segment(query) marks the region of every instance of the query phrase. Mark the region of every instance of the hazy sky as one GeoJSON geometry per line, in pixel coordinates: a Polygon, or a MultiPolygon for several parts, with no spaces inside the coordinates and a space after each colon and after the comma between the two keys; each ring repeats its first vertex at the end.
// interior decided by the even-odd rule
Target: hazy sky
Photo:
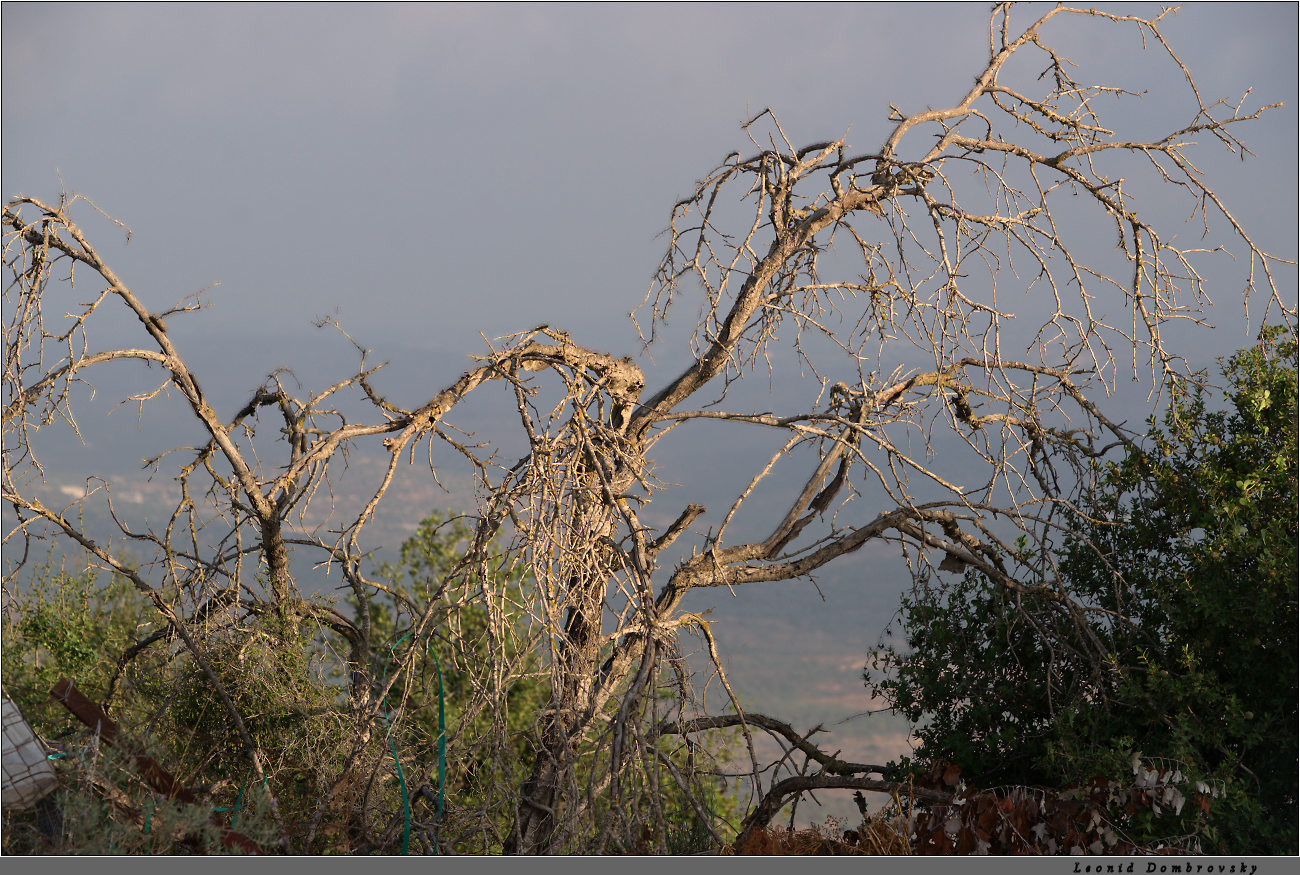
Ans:
{"type": "MultiPolygon", "coordinates": [[[[85,5],[6,2],[3,6],[3,191],[56,199],[61,182],[132,227],[132,242],[85,210],[80,215],[119,273],[153,308],[162,309],[215,282],[206,312],[171,322],[181,350],[210,357],[213,343],[235,352],[220,373],[234,393],[252,390],[271,366],[320,361],[313,319],[335,315],[354,336],[437,390],[489,339],[549,322],[593,347],[624,355],[641,350],[626,314],[640,303],[659,257],[671,206],[730,151],[748,149],[740,121],[771,106],[796,144],[847,135],[855,150],[870,151],[884,139],[890,103],[910,112],[956,100],[981,68],[987,45],[987,4],[472,5],[85,5]]],[[[1297,8],[1296,4],[1190,4],[1164,27],[1208,99],[1288,104],[1238,132],[1258,157],[1241,162],[1208,144],[1192,156],[1218,183],[1226,203],[1267,249],[1294,259],[1297,233],[1297,8]]],[[[1113,78],[1149,96],[1108,109],[1137,135],[1192,122],[1186,86],[1158,47],[1144,55],[1135,29],[1084,27],[1059,37],[1086,82],[1113,78]]],[[[1240,319],[1241,273],[1227,273],[1214,298],[1226,305],[1219,329],[1196,340],[1201,357],[1232,351],[1249,341],[1240,319]]],[[[682,367],[681,348],[652,350],[656,366],[682,367]]],[[[725,458],[695,459],[701,477],[725,458]]],[[[1149,3],[1107,7],[1155,15],[1149,3]]],[[[1293,297],[1295,272],[1278,272],[1293,297]]],[[[694,302],[678,314],[693,323],[694,302]]],[[[1017,12],[1025,22],[1042,8],[1017,12]]]]}
{"type": "MultiPolygon", "coordinates": [[[[169,320],[174,340],[195,362],[218,409],[237,409],[272,368],[291,365],[318,387],[351,371],[348,345],[311,327],[315,319],[333,315],[362,344],[393,363],[383,378],[400,403],[416,405],[454,378],[484,342],[546,322],[601,350],[636,355],[642,350],[627,314],[640,304],[663,248],[670,207],[730,151],[749,149],[740,122],[772,106],[796,144],[846,135],[853,150],[873,151],[887,132],[890,104],[909,112],[957,100],[986,59],[988,16],[986,4],[451,5],[47,4],[3,4],[3,191],[55,199],[61,182],[131,227],[132,240],[85,208],[78,214],[121,277],[156,311],[211,285],[205,311],[169,320]]],[[[1163,31],[1197,78],[1204,98],[1287,105],[1237,130],[1258,157],[1242,162],[1210,141],[1189,152],[1264,248],[1294,259],[1297,233],[1297,6],[1293,4],[1193,4],[1165,22],[1163,31]]],[[[1101,106],[1122,136],[1155,136],[1188,124],[1196,113],[1182,75],[1157,45],[1144,54],[1137,29],[1065,18],[1046,32],[1078,65],[1078,78],[1148,91],[1146,98],[1101,106]]],[[[1221,257],[1208,275],[1220,330],[1196,335],[1186,348],[1202,365],[1249,342],[1239,303],[1246,264],[1221,257]]],[[[681,335],[694,321],[698,301],[684,301],[675,310],[676,339],[641,356],[652,389],[684,365],[681,335]]],[[[1187,219],[1188,203],[1155,197],[1141,205],[1168,232],[1187,219]]],[[[1098,223],[1092,250],[1113,251],[1113,226],[1098,223]]],[[[1111,9],[1153,15],[1159,8],[1138,3],[1111,9]]],[[[1179,237],[1194,246],[1200,229],[1189,223],[1179,237]]],[[[1030,7],[1015,13],[1026,24],[1047,7],[1030,7]]],[[[1294,296],[1295,271],[1277,273],[1294,296]]]]}
{"type": "MultiPolygon", "coordinates": [[[[132,227],[133,243],[114,257],[119,274],[160,308],[217,281],[209,310],[186,328],[298,338],[316,317],[334,314],[368,347],[390,342],[478,353],[477,332],[496,337],[547,321],[612,352],[637,351],[626,314],[641,301],[659,254],[671,204],[728,152],[746,145],[738,123],[767,105],[776,110],[792,140],[808,142],[847,134],[857,149],[880,144],[890,102],[910,111],[956,99],[978,70],[987,40],[987,4],[681,5],[147,5],[3,4],[3,189],[52,198],[62,181],[132,227]]],[[[1227,202],[1250,224],[1294,252],[1296,172],[1296,5],[1192,4],[1166,26],[1207,96],[1289,103],[1242,134],[1261,158],[1233,171],[1227,202]]],[[[1158,50],[1143,58],[1135,31],[1110,28],[1073,39],[1074,58],[1099,79],[1118,64],[1134,64],[1133,84],[1147,67],[1163,70],[1152,98],[1133,106],[1135,126],[1184,90],[1158,50]]],[[[96,226],[101,247],[121,238],[96,226]]]]}

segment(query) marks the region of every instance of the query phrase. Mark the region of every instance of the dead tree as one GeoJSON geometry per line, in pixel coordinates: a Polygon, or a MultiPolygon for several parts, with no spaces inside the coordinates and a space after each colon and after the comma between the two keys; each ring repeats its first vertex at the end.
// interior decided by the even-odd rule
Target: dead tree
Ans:
{"type": "MultiPolygon", "coordinates": [[[[1277,288],[1280,260],[1257,247],[1187,155],[1197,138],[1245,154],[1235,130],[1267,109],[1203,101],[1186,66],[1160,33],[1161,21],[1058,6],[1020,27],[1009,5],[998,5],[989,19],[987,63],[949,107],[893,113],[888,137],[872,152],[856,152],[841,138],[796,148],[770,111],[747,121],[748,152],[733,152],[672,209],[667,249],[638,318],[652,344],[674,305],[702,308],[680,375],[651,391],[637,362],[596,351],[547,326],[512,336],[420,407],[405,410],[374,391],[364,355],[354,377],[302,398],[274,374],[231,419],[213,410],[165,326],[194,302],[156,313],[105,264],[69,213],[77,197],[54,203],[14,197],[3,210],[7,267],[3,497],[20,520],[4,539],[15,550],[38,524],[52,526],[145,591],[202,664],[205,651],[188,618],[220,585],[287,629],[310,622],[346,644],[354,733],[346,773],[365,757],[382,697],[402,681],[401,665],[382,685],[367,669],[373,648],[366,607],[379,584],[366,574],[364,529],[390,486],[430,441],[458,449],[476,475],[481,500],[475,546],[447,581],[484,565],[486,544],[503,534],[511,557],[535,575],[528,647],[542,654],[550,675],[550,702],[536,717],[538,743],[532,763],[492,792],[513,812],[505,833],[484,819],[479,828],[507,852],[631,848],[647,828],[662,840],[664,816],[652,791],[660,780],[692,784],[663,754],[663,741],[727,726],[766,728],[795,749],[816,748],[771,717],[733,715],[688,714],[690,678],[678,676],[680,720],[658,712],[665,676],[679,670],[682,632],[699,634],[722,671],[708,621],[681,608],[691,590],[804,578],[875,539],[897,543],[919,575],[932,564],[977,570],[1012,591],[1041,593],[1066,616],[1084,616],[1054,575],[1051,544],[1073,524],[1077,498],[1091,487],[1089,461],[1134,438],[1105,412],[1105,385],[1126,367],[1156,388],[1186,365],[1161,332],[1171,319],[1198,319],[1207,300],[1198,266],[1206,251],[1183,249],[1149,221],[1117,172],[1147,175],[1163,196],[1187,198],[1204,226],[1239,251],[1249,296],[1263,297],[1294,330],[1296,315],[1277,288]],[[71,514],[37,498],[35,435],[59,421],[75,426],[71,389],[83,371],[125,356],[159,365],[209,438],[179,466],[178,501],[165,532],[123,532],[153,551],[153,561],[131,570],[81,532],[71,514]],[[1081,15],[1132,31],[1185,75],[1193,108],[1185,125],[1157,139],[1128,140],[1101,116],[1103,99],[1139,99],[1118,88],[1080,83],[1048,40],[1081,15]],[[642,521],[660,488],[649,466],[656,442],[703,419],[780,432],[786,441],[707,532],[695,527],[705,508],[691,503],[656,516],[675,521],[660,530],[642,521]],[[488,381],[509,385],[528,452],[512,464],[456,433],[449,417],[462,399],[488,381]],[[307,519],[347,455],[381,444],[388,460],[364,507],[329,533],[307,519]],[[755,371],[798,365],[815,375],[809,396],[792,411],[761,413],[727,408],[728,389],[755,371]],[[312,551],[347,579],[359,607],[355,619],[302,597],[287,564],[290,550],[312,551]],[[732,540],[732,525],[778,466],[802,468],[803,488],[783,499],[780,521],[759,538],[732,540]],[[147,337],[147,345],[91,353],[86,338],[99,308],[127,306],[147,337]],[[60,281],[88,270],[103,290],[56,327],[49,296],[60,281]],[[1061,231],[1066,215],[1108,228],[1118,241],[1124,270],[1061,231]],[[269,414],[284,434],[277,466],[250,452],[252,428],[269,414]],[[1007,329],[1019,299],[1045,314],[1030,331],[1007,329]],[[329,405],[348,392],[371,408],[369,420],[341,416],[329,405]],[[258,589],[241,569],[246,555],[258,556],[267,584],[258,589]]],[[[882,790],[870,767],[819,754],[835,778],[770,781],[751,820],[756,829],[793,793],[821,786],[882,790]]],[[[514,666],[503,657],[474,707],[499,710],[514,666]]],[[[488,573],[478,593],[498,644],[510,635],[488,573]]],[[[417,639],[448,619],[431,604],[415,606],[417,639]]]]}

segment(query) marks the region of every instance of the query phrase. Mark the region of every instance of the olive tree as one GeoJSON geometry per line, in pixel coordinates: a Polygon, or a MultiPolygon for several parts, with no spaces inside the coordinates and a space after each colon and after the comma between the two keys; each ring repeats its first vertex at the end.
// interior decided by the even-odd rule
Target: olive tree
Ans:
{"type": "MultiPolygon", "coordinates": [[[[1094,483],[1091,461],[1135,438],[1106,412],[1106,384],[1122,372],[1158,387],[1188,367],[1165,337],[1171,319],[1198,320],[1208,300],[1199,268],[1214,252],[1177,242],[1179,227],[1157,228],[1145,211],[1152,200],[1182,198],[1205,230],[1236,255],[1250,301],[1262,300],[1294,330],[1295,313],[1278,286],[1279,259],[1256,246],[1188,154],[1199,139],[1245,154],[1237,129],[1269,108],[1206,100],[1155,19],[1055,6],[1033,18],[1003,3],[990,14],[985,66],[956,79],[950,105],[892,112],[884,142],[862,152],[841,137],[797,146],[770,110],[745,122],[746,149],[729,154],[670,209],[666,250],[636,319],[647,345],[660,359],[679,352],[656,343],[674,307],[700,313],[676,377],[649,386],[640,365],[547,325],[505,338],[418,407],[401,407],[376,390],[365,354],[351,378],[308,392],[277,371],[234,414],[215,411],[166,325],[198,306],[193,300],[160,310],[111,270],[73,215],[79,196],[53,203],[17,196],[5,206],[4,498],[19,520],[5,535],[6,550],[25,555],[31,535],[48,526],[133,582],[206,672],[237,728],[243,717],[210,663],[198,613],[258,619],[290,645],[305,629],[337,642],[348,681],[346,755],[300,845],[310,849],[334,810],[328,802],[382,753],[379,718],[419,648],[393,652],[393,671],[377,679],[370,604],[385,587],[368,566],[367,526],[392,484],[440,442],[454,449],[474,473],[479,502],[471,548],[411,612],[414,643],[455,623],[454,591],[483,609],[492,668],[464,715],[497,714],[503,752],[509,687],[536,653],[547,673],[547,704],[534,715],[535,745],[525,763],[509,756],[479,796],[511,812],[504,834],[484,815],[485,845],[523,853],[665,846],[660,782],[674,782],[691,800],[699,777],[670,753],[728,727],[744,736],[756,801],[744,829],[759,828],[793,795],[820,788],[892,791],[879,766],[837,760],[774,715],[700,710],[682,652],[683,634],[698,635],[726,684],[710,621],[683,608],[692,590],[802,579],[874,541],[897,543],[916,572],[932,563],[975,570],[1009,592],[1041,594],[1061,616],[1086,630],[1088,610],[1060,585],[1052,548],[1094,483]],[[175,507],[164,529],[121,532],[145,561],[129,565],[79,527],[73,507],[56,507],[39,497],[38,433],[51,426],[77,427],[73,388],[88,370],[125,357],[151,363],[204,431],[202,446],[153,461],[176,475],[175,507]],[[1081,19],[1131,33],[1186,77],[1187,122],[1154,138],[1129,139],[1102,112],[1141,95],[1079,79],[1051,42],[1081,19]],[[706,531],[699,503],[647,510],[664,492],[652,464],[659,439],[685,440],[701,421],[780,434],[782,443],[706,531]],[[467,439],[454,426],[458,404],[490,382],[503,385],[526,452],[503,460],[504,440],[467,439]],[[386,459],[360,510],[324,526],[318,512],[348,458],[369,451],[386,459]],[[728,405],[742,381],[796,366],[812,376],[792,408],[764,413],[728,405]],[[296,552],[343,575],[356,606],[353,616],[303,595],[289,563],[296,552]],[[751,739],[761,729],[821,767],[816,775],[764,770],[751,739]],[[91,344],[98,316],[122,306],[139,322],[138,344],[91,344]],[[507,594],[492,570],[514,566],[532,574],[523,624],[507,622],[507,594]],[[739,516],[759,502],[777,521],[758,536],[736,536],[739,516]],[[777,470],[798,469],[802,487],[788,493],[766,489],[777,470]],[[72,278],[97,290],[89,303],[68,297],[72,278]],[[277,456],[252,440],[278,429],[277,456]],[[1035,322],[1009,327],[1021,300],[1035,322]],[[505,559],[488,555],[500,537],[505,559]]],[[[259,776],[268,769],[258,745],[244,732],[247,760],[259,776]]],[[[361,829],[375,813],[359,808],[347,814],[361,829]]]]}

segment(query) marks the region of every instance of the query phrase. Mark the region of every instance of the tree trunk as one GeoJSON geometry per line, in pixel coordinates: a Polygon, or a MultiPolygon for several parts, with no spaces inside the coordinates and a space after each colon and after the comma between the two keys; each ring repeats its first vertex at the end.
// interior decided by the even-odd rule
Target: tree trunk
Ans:
{"type": "Polygon", "coordinates": [[[616,469],[607,459],[593,459],[580,480],[584,488],[574,497],[569,536],[574,566],[569,570],[566,597],[568,609],[564,632],[555,653],[554,685],[550,705],[551,712],[529,776],[524,785],[516,813],[515,828],[505,844],[505,853],[537,854],[554,852],[566,777],[570,774],[592,711],[600,705],[593,698],[599,666],[601,620],[606,587],[619,565],[613,538],[617,523],[616,513],[608,501],[635,482],[626,469],[609,478],[601,475],[616,469]]]}

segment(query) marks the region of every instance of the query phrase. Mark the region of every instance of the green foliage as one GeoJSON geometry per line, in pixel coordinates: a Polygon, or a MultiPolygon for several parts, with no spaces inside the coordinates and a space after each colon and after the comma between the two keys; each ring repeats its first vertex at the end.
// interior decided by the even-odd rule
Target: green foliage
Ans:
{"type": "MultiPolygon", "coordinates": [[[[401,656],[410,649],[417,651],[405,683],[393,686],[386,701],[390,713],[402,712],[400,724],[392,728],[402,760],[420,764],[412,790],[422,783],[437,787],[439,683],[444,707],[448,772],[444,776],[448,835],[457,835],[459,823],[489,812],[499,834],[504,835],[514,814],[507,802],[521,783],[537,737],[534,722],[549,696],[548,678],[536,649],[527,646],[529,630],[521,610],[526,591],[534,585],[530,574],[509,568],[499,556],[490,555],[485,568],[456,569],[469,548],[472,531],[463,520],[434,513],[420,521],[416,532],[402,544],[398,564],[381,563],[376,576],[389,588],[370,601],[372,636],[375,642],[372,676],[378,692],[401,656]],[[418,641],[411,634],[418,612],[433,604],[432,632],[418,641]],[[504,663],[512,669],[496,677],[493,666],[504,663]],[[489,606],[498,622],[490,623],[489,606]]],[[[466,852],[500,851],[499,846],[461,848],[466,852]]]]}
{"type": "MultiPolygon", "coordinates": [[[[39,812],[5,812],[5,850],[18,853],[95,853],[97,845],[81,845],[78,836],[93,829],[97,811],[107,810],[91,788],[86,768],[114,761],[115,754],[107,749],[92,756],[74,746],[88,735],[81,722],[50,696],[50,690],[60,679],[71,678],[82,692],[100,703],[106,699],[118,667],[117,657],[132,643],[158,629],[157,615],[150,601],[122,577],[98,575],[94,570],[74,573],[68,571],[69,556],[57,563],[48,558],[26,587],[20,588],[6,607],[0,632],[0,652],[5,690],[40,736],[59,745],[72,745],[78,756],[57,760],[55,770],[66,775],[60,794],[76,801],[72,810],[85,810],[88,817],[76,819],[75,827],[60,838],[44,836],[35,827],[45,819],[39,812]]],[[[167,669],[168,654],[151,650],[120,670],[119,686],[149,690],[149,697],[161,702],[172,690],[167,669]]],[[[139,715],[131,701],[114,710],[113,717],[129,723],[148,721],[149,714],[139,715]]],[[[111,847],[131,831],[105,840],[103,847],[111,847]]],[[[124,772],[111,777],[122,785],[124,772]]]]}
{"type": "MultiPolygon", "coordinates": [[[[417,822],[433,824],[438,786],[440,684],[445,734],[444,814],[438,838],[467,854],[499,851],[538,743],[538,722],[550,697],[550,672],[523,607],[535,582],[493,552],[484,564],[464,567],[472,531],[463,521],[434,513],[422,521],[393,564],[380,564],[375,575],[382,586],[368,603],[371,637],[368,680],[377,696],[409,655],[413,660],[387,693],[374,737],[347,781],[341,782],[353,728],[345,669],[332,642],[308,624],[286,629],[276,612],[265,608],[190,625],[264,762],[265,780],[255,782],[243,739],[207,675],[180,642],[163,635],[146,648],[132,647],[166,627],[150,601],[126,581],[43,569],[3,616],[4,685],[40,736],[68,748],[69,755],[56,764],[65,777],[55,797],[64,822],[52,831],[49,810],[5,813],[6,853],[227,853],[210,823],[214,809],[238,810],[239,830],[274,850],[282,839],[307,853],[350,852],[362,840],[368,848],[397,853],[405,831],[404,785],[417,822]],[[94,701],[102,702],[126,732],[186,785],[213,787],[202,806],[159,805],[116,752],[99,748],[84,727],[48,695],[51,687],[65,676],[94,701]],[[149,831],[105,798],[105,787],[151,819],[149,831]],[[312,847],[301,845],[323,798],[331,800],[312,847]],[[418,616],[432,606],[431,623],[418,641],[411,633],[418,616]]],[[[637,787],[636,811],[659,810],[663,837],[676,851],[707,848],[709,832],[667,768],[637,787]]],[[[694,779],[696,798],[717,820],[736,819],[735,804],[715,777],[691,773],[690,765],[718,759],[722,748],[689,752],[680,738],[659,740],[676,769],[694,779]]],[[[581,781],[595,766],[582,766],[581,781]]]]}
{"type": "Polygon", "coordinates": [[[1074,617],[1050,597],[1017,596],[973,574],[951,585],[924,585],[902,601],[906,650],[882,646],[871,655],[867,685],[917,725],[919,762],[955,761],[975,783],[1070,785],[1099,774],[1120,779],[1136,752],[1180,761],[1188,781],[1220,779],[1229,791],[1203,818],[1200,810],[1148,812],[1128,827],[1148,839],[1197,830],[1206,849],[1222,853],[1294,853],[1297,846],[1297,521],[1296,347],[1278,327],[1222,366],[1229,383],[1226,410],[1210,410],[1200,385],[1177,383],[1161,424],[1152,423],[1145,448],[1107,466],[1086,523],[1068,539],[1060,555],[1061,576],[1072,600],[1098,610],[1074,617]]]}
{"type": "MultiPolygon", "coordinates": [[[[121,666],[117,657],[161,625],[151,602],[121,577],[102,582],[96,573],[69,574],[47,564],[9,607],[3,618],[3,670],[6,690],[39,735],[65,752],[53,761],[62,781],[49,798],[30,810],[4,812],[4,852],[22,854],[113,854],[230,853],[211,817],[219,799],[204,807],[161,801],[138,782],[138,769],[122,751],[99,744],[80,722],[50,696],[50,687],[66,677],[93,701],[109,701],[111,713],[131,739],[144,744],[147,754],[196,785],[215,773],[227,779],[225,748],[208,749],[202,746],[204,725],[221,725],[209,711],[184,713],[189,703],[211,692],[184,653],[170,652],[165,646],[149,648],[121,666]],[[123,804],[134,810],[135,817],[124,813],[123,804]]],[[[242,813],[241,834],[268,848],[274,848],[280,831],[266,796],[249,800],[242,813]]],[[[236,773],[247,771],[247,763],[235,753],[236,773]]]]}
{"type": "MultiPolygon", "coordinates": [[[[277,804],[292,822],[309,818],[341,769],[347,753],[337,742],[345,733],[341,690],[326,678],[323,655],[305,635],[294,647],[256,623],[207,636],[207,656],[239,713],[254,744],[263,754],[277,804]]],[[[244,742],[206,674],[190,659],[183,659],[174,670],[175,685],[162,723],[172,746],[199,783],[230,782],[233,794],[237,785],[254,780],[244,742]]]]}
{"type": "Polygon", "coordinates": [[[124,579],[114,577],[104,584],[95,573],[69,574],[63,566],[57,569],[47,564],[35,578],[29,590],[20,595],[3,617],[3,671],[6,689],[24,712],[63,732],[77,721],[49,699],[49,689],[63,677],[76,679],[80,688],[94,695],[106,693],[117,664],[113,658],[142,635],[152,631],[156,618],[151,603],[124,579]]]}
{"type": "Polygon", "coordinates": [[[1067,662],[1068,654],[1052,652],[1049,635],[1040,635],[1041,624],[1032,623],[1017,610],[1016,599],[978,576],[969,575],[944,588],[933,581],[902,600],[907,651],[884,647],[870,654],[868,686],[917,727],[915,734],[921,741],[916,757],[922,764],[941,759],[961,764],[966,774],[978,774],[986,784],[1051,782],[1051,775],[1040,766],[1059,706],[1077,691],[1079,671],[1067,662]]]}
{"type": "Polygon", "coordinates": [[[734,840],[744,814],[739,798],[729,791],[726,782],[712,773],[726,770],[741,743],[733,732],[713,741],[709,749],[694,748],[670,739],[660,739],[661,749],[682,777],[691,782],[694,804],[667,769],[661,769],[659,779],[659,795],[665,823],[665,845],[668,854],[685,854],[718,849],[710,824],[724,845],[734,840]],[[696,804],[706,813],[709,824],[696,808],[696,804]]]}
{"type": "MultiPolygon", "coordinates": [[[[514,820],[514,803],[540,743],[538,720],[550,698],[550,673],[524,609],[535,582],[528,572],[509,567],[499,555],[492,554],[483,568],[459,568],[474,532],[460,519],[434,513],[420,522],[415,533],[402,545],[397,564],[382,563],[375,574],[388,588],[369,602],[373,637],[377,642],[372,675],[377,688],[384,684],[395,661],[411,647],[417,652],[406,684],[394,686],[387,699],[389,713],[403,715],[391,728],[402,762],[420,764],[408,781],[436,786],[438,674],[440,668],[447,736],[446,815],[443,836],[473,835],[472,843],[454,845],[463,853],[500,852],[500,841],[483,844],[485,835],[506,836],[514,820]],[[418,642],[410,635],[418,610],[433,604],[433,633],[418,642]],[[484,818],[493,822],[490,831],[472,828],[484,818]],[[498,678],[494,666],[506,666],[498,678]]],[[[655,783],[667,844],[676,851],[706,848],[712,838],[685,794],[666,770],[661,770],[655,783]]],[[[735,801],[724,793],[720,781],[695,774],[697,801],[718,820],[735,819],[735,801]]],[[[662,739],[660,745],[681,772],[694,760],[679,739],[662,739]]],[[[700,759],[720,756],[720,750],[699,751],[700,759]]],[[[596,820],[609,816],[598,803],[596,820]]]]}

